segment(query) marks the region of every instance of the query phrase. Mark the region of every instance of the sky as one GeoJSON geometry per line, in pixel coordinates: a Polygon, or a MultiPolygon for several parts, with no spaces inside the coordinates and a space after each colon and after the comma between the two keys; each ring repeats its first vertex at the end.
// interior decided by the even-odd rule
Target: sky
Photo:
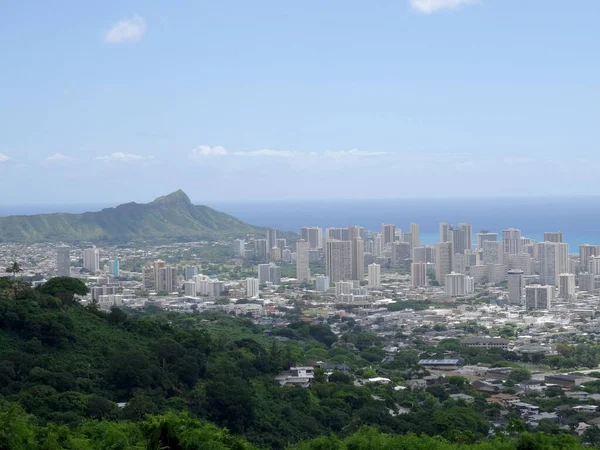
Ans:
{"type": "Polygon", "coordinates": [[[153,2],[129,0],[21,2],[0,1],[0,204],[104,203],[148,200],[181,188],[199,202],[299,199],[539,196],[598,195],[600,84],[600,2],[594,0],[384,0],[373,2],[342,0],[287,2],[267,0],[153,2]]]}

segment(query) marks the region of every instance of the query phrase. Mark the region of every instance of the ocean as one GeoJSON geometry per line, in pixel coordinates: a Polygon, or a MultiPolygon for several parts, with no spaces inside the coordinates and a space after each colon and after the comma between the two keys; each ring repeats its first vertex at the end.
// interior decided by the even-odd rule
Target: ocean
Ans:
{"type": "MultiPolygon", "coordinates": [[[[447,222],[456,225],[460,222],[467,222],[473,225],[473,235],[482,230],[500,233],[504,229],[512,227],[521,229],[522,235],[540,241],[545,231],[562,231],[564,241],[569,243],[571,253],[575,253],[581,243],[600,244],[600,197],[589,197],[466,199],[325,200],[303,201],[282,201],[206,202],[208,206],[232,215],[251,224],[298,232],[302,226],[339,227],[357,225],[372,230],[381,230],[381,223],[392,223],[407,232],[409,223],[414,222],[420,225],[422,244],[431,245],[438,241],[438,222],[447,222]]],[[[112,205],[90,204],[20,205],[0,206],[0,216],[18,214],[33,214],[59,212],[75,213],[98,210],[112,205]]],[[[202,200],[195,200],[194,204],[203,204],[202,200]]]]}

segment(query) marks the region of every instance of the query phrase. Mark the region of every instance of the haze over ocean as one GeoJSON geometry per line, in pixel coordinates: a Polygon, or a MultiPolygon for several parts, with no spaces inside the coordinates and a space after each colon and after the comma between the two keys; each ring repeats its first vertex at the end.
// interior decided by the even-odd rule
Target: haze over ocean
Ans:
{"type": "MultiPolygon", "coordinates": [[[[600,197],[588,197],[470,199],[405,199],[383,200],[364,199],[356,200],[268,201],[240,202],[206,202],[196,199],[192,203],[203,204],[232,215],[251,224],[298,232],[301,226],[340,227],[358,225],[370,230],[380,230],[382,223],[392,223],[406,232],[410,222],[420,223],[421,231],[421,243],[431,245],[438,241],[438,222],[448,222],[455,225],[462,221],[473,224],[473,236],[482,229],[501,234],[501,230],[512,227],[521,229],[523,236],[538,240],[542,239],[544,231],[562,231],[564,241],[569,243],[571,253],[577,253],[581,243],[600,244],[600,197]]],[[[32,214],[62,212],[77,213],[97,210],[116,205],[82,204],[47,204],[43,205],[16,205],[0,206],[0,216],[19,214],[32,214]]]]}

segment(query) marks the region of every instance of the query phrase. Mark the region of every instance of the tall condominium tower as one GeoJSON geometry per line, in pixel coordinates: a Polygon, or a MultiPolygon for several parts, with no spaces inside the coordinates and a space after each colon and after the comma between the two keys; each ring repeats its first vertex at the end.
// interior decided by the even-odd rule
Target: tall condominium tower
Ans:
{"type": "Polygon", "coordinates": [[[94,245],[93,247],[84,249],[83,256],[83,268],[90,271],[90,272],[95,273],[100,270],[100,256],[99,251],[94,245]]]}
{"type": "Polygon", "coordinates": [[[66,245],[61,245],[57,247],[57,276],[63,277],[70,276],[70,247],[66,245]]]}
{"type": "Polygon", "coordinates": [[[568,244],[564,243],[548,242],[538,243],[539,261],[540,282],[546,285],[557,286],[559,285],[559,275],[562,273],[570,273],[570,263],[568,255],[568,244]]]}
{"type": "Polygon", "coordinates": [[[600,256],[600,246],[587,244],[583,244],[579,246],[580,252],[580,262],[584,270],[587,270],[591,256],[600,256]]]}
{"type": "Polygon", "coordinates": [[[312,227],[305,227],[301,228],[301,238],[309,243],[311,249],[320,248],[322,247],[322,231],[320,227],[310,226],[312,227]]]}
{"type": "Polygon", "coordinates": [[[351,245],[352,261],[351,260],[352,267],[351,271],[352,271],[351,279],[361,281],[364,279],[364,241],[359,238],[355,238],[350,241],[351,245]]]}
{"type": "Polygon", "coordinates": [[[413,287],[427,286],[428,282],[427,271],[427,265],[423,262],[417,262],[411,264],[411,283],[413,287]]]}
{"type": "Polygon", "coordinates": [[[387,244],[395,241],[395,225],[391,224],[382,224],[382,246],[385,246],[387,244]]]}
{"type": "Polygon", "coordinates": [[[412,248],[420,247],[420,229],[419,224],[415,223],[411,223],[409,226],[409,232],[411,233],[412,241],[412,248]]]}
{"type": "Polygon", "coordinates": [[[523,303],[525,283],[524,280],[524,274],[522,270],[509,270],[508,273],[508,283],[509,303],[515,305],[522,305],[523,303]]]}
{"type": "Polygon", "coordinates": [[[444,284],[446,275],[451,273],[453,256],[452,251],[452,242],[441,242],[436,244],[435,250],[436,256],[436,281],[441,284],[444,284]]]}
{"type": "Polygon", "coordinates": [[[296,277],[299,282],[305,282],[309,280],[310,276],[309,259],[309,255],[310,243],[305,240],[301,240],[296,243],[296,277]]]}
{"type": "Polygon", "coordinates": [[[439,225],[440,242],[447,242],[451,240],[450,233],[451,226],[450,224],[445,222],[441,222],[439,225]]]}
{"type": "Polygon", "coordinates": [[[334,282],[349,280],[352,278],[352,253],[350,241],[328,240],[326,246],[326,274],[329,278],[330,282],[334,282]]]}
{"type": "Polygon", "coordinates": [[[563,241],[563,236],[561,231],[557,232],[544,232],[544,234],[543,238],[544,242],[553,242],[562,243],[563,241]]]}
{"type": "Polygon", "coordinates": [[[473,242],[472,231],[472,225],[467,223],[462,222],[464,223],[459,223],[459,229],[462,230],[463,234],[464,243],[465,247],[464,248],[469,250],[472,249],[473,242]]]}
{"type": "Polygon", "coordinates": [[[267,248],[269,252],[272,247],[276,246],[277,236],[277,231],[274,229],[268,229],[267,232],[267,248]]]}
{"type": "Polygon", "coordinates": [[[554,291],[554,287],[547,285],[530,285],[525,287],[525,301],[527,310],[546,309],[550,309],[554,291]]]}
{"type": "Polygon", "coordinates": [[[381,279],[380,270],[381,266],[378,264],[370,264],[368,267],[368,283],[369,287],[371,287],[376,288],[381,286],[381,279]]]}
{"type": "Polygon", "coordinates": [[[483,242],[488,241],[497,241],[498,235],[497,233],[491,233],[485,230],[484,230],[477,234],[477,249],[479,250],[483,248],[483,242]]]}
{"type": "Polygon", "coordinates": [[[511,228],[502,231],[503,239],[504,253],[512,254],[516,254],[521,252],[522,241],[521,240],[521,231],[518,229],[511,228]]]}

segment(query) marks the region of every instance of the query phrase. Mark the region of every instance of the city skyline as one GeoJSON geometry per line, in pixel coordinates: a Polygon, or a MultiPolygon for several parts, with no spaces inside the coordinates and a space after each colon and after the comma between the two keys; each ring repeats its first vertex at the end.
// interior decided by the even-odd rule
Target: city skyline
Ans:
{"type": "Polygon", "coordinates": [[[6,60],[0,78],[3,101],[0,113],[5,132],[0,140],[0,192],[19,184],[19,198],[0,193],[0,203],[115,202],[130,198],[147,199],[162,193],[149,179],[163,179],[167,189],[201,190],[203,201],[250,200],[255,194],[244,188],[249,175],[278,187],[270,192],[269,199],[316,198],[334,186],[337,198],[389,198],[406,195],[393,182],[401,175],[405,186],[415,186],[408,197],[470,197],[475,185],[479,196],[565,195],[600,194],[594,179],[598,158],[595,146],[600,136],[594,121],[599,105],[597,46],[591,37],[600,5],[589,0],[572,7],[562,2],[407,0],[373,6],[354,2],[305,2],[301,6],[268,1],[252,4],[238,3],[234,11],[219,3],[200,3],[172,8],[157,4],[105,2],[91,13],[87,4],[11,4],[0,19],[0,48],[6,60]],[[51,192],[20,181],[27,177],[54,186],[51,192]],[[361,172],[360,184],[347,174],[361,172]],[[572,23],[568,33],[555,33],[572,23]]]}

